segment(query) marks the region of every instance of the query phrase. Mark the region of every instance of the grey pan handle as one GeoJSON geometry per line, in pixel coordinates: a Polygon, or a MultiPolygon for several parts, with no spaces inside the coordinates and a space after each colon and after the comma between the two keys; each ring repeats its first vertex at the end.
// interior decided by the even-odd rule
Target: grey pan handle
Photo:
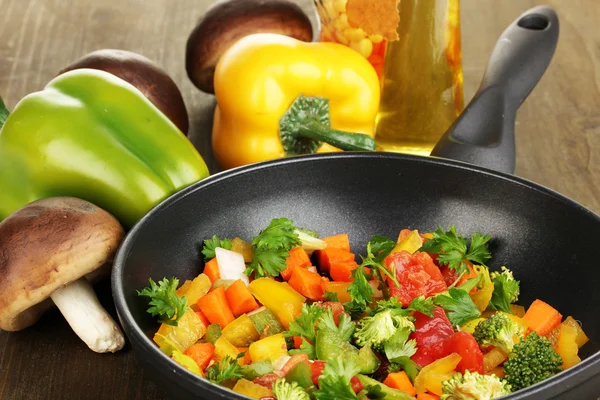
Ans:
{"type": "Polygon", "coordinates": [[[481,84],[473,99],[432,150],[431,155],[468,162],[506,173],[514,173],[516,156],[514,130],[517,110],[541,78],[551,61],[557,44],[559,33],[559,20],[554,10],[546,6],[538,6],[527,11],[511,24],[501,35],[491,55],[481,84]]]}

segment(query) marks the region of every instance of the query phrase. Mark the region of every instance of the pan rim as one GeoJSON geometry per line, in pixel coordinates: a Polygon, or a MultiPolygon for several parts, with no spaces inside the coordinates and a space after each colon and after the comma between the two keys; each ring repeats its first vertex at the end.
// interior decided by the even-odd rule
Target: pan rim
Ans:
{"type": "MultiPolygon", "coordinates": [[[[565,196],[554,190],[524,178],[492,170],[465,162],[430,156],[428,157],[386,152],[337,152],[295,156],[251,164],[222,171],[196,182],[161,201],[136,223],[126,236],[116,255],[111,276],[111,283],[113,299],[124,329],[132,336],[129,340],[134,341],[152,357],[152,362],[158,364],[157,368],[172,372],[188,384],[207,390],[213,395],[223,398],[248,399],[229,389],[200,378],[176,363],[158,349],[144,333],[133,317],[126,302],[123,287],[124,266],[129,254],[129,249],[141,230],[154,216],[171,207],[192,193],[234,177],[283,165],[340,159],[387,159],[413,163],[434,164],[473,172],[521,186],[550,197],[590,217],[600,224],[600,216],[578,202],[565,196]]],[[[536,384],[503,398],[510,400],[532,398],[538,394],[554,392],[553,396],[558,395],[594,376],[592,366],[600,365],[600,350],[575,366],[561,372],[551,379],[536,384]]]]}

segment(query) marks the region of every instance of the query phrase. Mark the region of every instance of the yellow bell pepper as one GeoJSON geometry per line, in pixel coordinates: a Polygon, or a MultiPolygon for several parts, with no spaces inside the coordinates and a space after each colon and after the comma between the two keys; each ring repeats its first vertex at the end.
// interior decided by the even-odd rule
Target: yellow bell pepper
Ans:
{"type": "Polygon", "coordinates": [[[563,369],[567,369],[582,361],[578,354],[579,348],[576,341],[578,332],[576,328],[570,325],[562,324],[559,327],[559,332],[555,347],[556,352],[559,354],[563,361],[561,368],[563,369]]]}
{"type": "Polygon", "coordinates": [[[162,351],[169,355],[175,350],[182,352],[204,336],[206,332],[206,327],[200,318],[192,309],[189,309],[179,320],[177,326],[161,324],[153,339],[162,351]]]}
{"type": "Polygon", "coordinates": [[[243,358],[237,358],[240,352],[225,336],[220,336],[214,343],[215,348],[214,353],[214,357],[216,361],[220,361],[228,356],[232,359],[238,359],[238,364],[244,365],[243,358]]]}
{"type": "Polygon", "coordinates": [[[259,339],[260,335],[250,317],[246,314],[242,314],[242,315],[227,325],[222,331],[222,335],[233,345],[237,347],[247,347],[253,342],[259,339]]]}
{"type": "Polygon", "coordinates": [[[423,367],[415,379],[414,386],[417,393],[423,393],[428,391],[437,395],[442,396],[442,382],[451,378],[454,373],[457,366],[462,358],[459,354],[453,353],[445,357],[437,360],[427,366],[423,367]]]}
{"type": "Polygon", "coordinates": [[[269,336],[253,343],[250,345],[248,350],[253,363],[268,359],[273,362],[280,358],[280,357],[288,355],[285,339],[281,333],[275,335],[269,336]]]}
{"type": "Polygon", "coordinates": [[[265,387],[248,380],[241,378],[243,379],[238,380],[232,390],[237,393],[256,399],[259,399],[265,397],[269,397],[273,395],[272,391],[265,387]]]}
{"type": "Polygon", "coordinates": [[[253,296],[268,309],[276,315],[286,329],[288,329],[290,323],[301,313],[302,305],[306,302],[306,298],[296,291],[286,282],[278,282],[270,278],[260,278],[250,282],[249,289],[253,296]]]}
{"type": "Polygon", "coordinates": [[[414,254],[418,249],[422,247],[423,243],[423,240],[419,234],[418,230],[412,230],[403,240],[399,240],[397,244],[392,251],[392,253],[395,252],[406,251],[410,253],[410,254],[414,254]]]}
{"type": "Polygon", "coordinates": [[[375,150],[374,125],[379,106],[380,88],[376,72],[366,59],[348,47],[334,43],[306,43],[283,35],[260,33],[244,37],[231,46],[221,57],[216,67],[214,78],[215,93],[217,100],[213,124],[212,141],[213,152],[222,169],[226,169],[246,164],[278,158],[288,155],[345,150],[375,150]],[[329,145],[320,143],[325,140],[329,145]]]}

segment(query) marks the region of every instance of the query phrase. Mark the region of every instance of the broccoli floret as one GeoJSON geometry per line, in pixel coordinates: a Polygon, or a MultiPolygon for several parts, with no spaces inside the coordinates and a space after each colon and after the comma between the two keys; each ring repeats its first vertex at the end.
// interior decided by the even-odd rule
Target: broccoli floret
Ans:
{"type": "Polygon", "coordinates": [[[516,280],[513,275],[513,272],[503,265],[501,268],[502,272],[493,271],[490,275],[492,282],[498,282],[502,283],[508,296],[510,303],[514,303],[517,301],[520,294],[520,282],[516,280]]]}
{"type": "Polygon", "coordinates": [[[454,374],[451,378],[443,382],[442,387],[443,393],[439,400],[490,400],[510,394],[511,388],[509,384],[494,375],[484,375],[466,370],[464,374],[458,373],[454,374]]]}
{"type": "Polygon", "coordinates": [[[408,318],[398,314],[392,309],[388,309],[372,316],[368,316],[362,319],[358,323],[358,328],[354,334],[356,342],[359,346],[363,346],[370,344],[379,351],[383,350],[384,342],[389,339],[400,329],[406,329],[410,331],[415,331],[414,324],[408,318]]]}
{"type": "Polygon", "coordinates": [[[524,388],[546,379],[561,371],[560,367],[563,362],[560,356],[552,349],[550,341],[539,335],[534,331],[528,335],[525,339],[516,344],[513,349],[513,353],[504,364],[505,378],[514,391],[524,388]]]}
{"type": "Polygon", "coordinates": [[[297,382],[287,382],[285,379],[281,378],[275,381],[272,386],[272,391],[274,396],[279,400],[310,400],[310,397],[303,387],[299,386],[297,382]]]}
{"type": "Polygon", "coordinates": [[[511,353],[515,344],[515,335],[520,339],[522,335],[522,332],[518,324],[505,315],[500,313],[493,314],[487,319],[481,322],[476,326],[473,334],[477,342],[481,345],[491,345],[499,348],[507,354],[511,353]]]}

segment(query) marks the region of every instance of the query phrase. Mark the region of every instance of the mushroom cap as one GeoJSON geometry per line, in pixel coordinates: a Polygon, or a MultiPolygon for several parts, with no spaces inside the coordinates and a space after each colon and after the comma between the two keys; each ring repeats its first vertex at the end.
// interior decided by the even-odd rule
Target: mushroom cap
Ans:
{"type": "Polygon", "coordinates": [[[120,224],[112,215],[89,202],[71,197],[53,197],[35,201],[18,210],[0,223],[0,329],[8,331],[22,330],[34,324],[45,310],[53,305],[49,297],[57,289],[84,276],[92,282],[109,272],[110,264],[118,247],[124,236],[124,231],[120,224]]]}

